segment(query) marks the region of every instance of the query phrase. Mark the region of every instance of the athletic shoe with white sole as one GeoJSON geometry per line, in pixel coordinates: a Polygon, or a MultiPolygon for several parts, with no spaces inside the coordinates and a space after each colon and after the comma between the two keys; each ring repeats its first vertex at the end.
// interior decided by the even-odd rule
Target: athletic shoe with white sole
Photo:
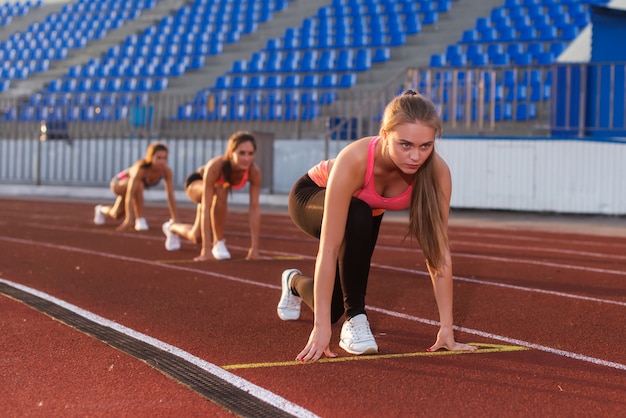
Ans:
{"type": "Polygon", "coordinates": [[[359,314],[344,322],[341,330],[339,346],[346,351],[351,354],[359,355],[364,354],[376,354],[378,351],[378,347],[370,328],[369,323],[365,314],[359,314]]]}
{"type": "Polygon", "coordinates": [[[145,218],[137,218],[135,222],[134,229],[137,231],[147,231],[149,228],[145,218]]]}
{"type": "Polygon", "coordinates": [[[105,216],[101,211],[102,205],[96,205],[94,209],[94,217],[93,221],[95,225],[101,225],[105,224],[105,216]]]}
{"type": "Polygon", "coordinates": [[[170,230],[170,226],[174,223],[172,219],[162,224],[162,230],[166,238],[165,243],[165,247],[167,251],[175,251],[180,249],[180,237],[176,234],[170,230]]]}
{"type": "Polygon", "coordinates": [[[302,299],[298,296],[294,295],[291,290],[291,280],[295,274],[302,274],[298,269],[288,269],[283,272],[281,278],[281,285],[282,291],[280,300],[277,306],[277,312],[280,319],[286,321],[299,319],[302,299]]]}
{"type": "Polygon", "coordinates": [[[213,257],[217,260],[223,260],[230,259],[231,257],[230,253],[226,247],[224,239],[216,242],[212,249],[212,253],[213,257]]]}

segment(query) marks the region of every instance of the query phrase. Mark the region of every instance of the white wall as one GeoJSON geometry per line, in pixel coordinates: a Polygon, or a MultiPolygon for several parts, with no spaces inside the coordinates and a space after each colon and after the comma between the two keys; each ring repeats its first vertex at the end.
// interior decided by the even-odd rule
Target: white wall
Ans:
{"type": "MultiPolygon", "coordinates": [[[[492,209],[591,214],[626,214],[626,143],[622,142],[544,139],[467,139],[444,138],[435,145],[450,167],[453,181],[452,207],[460,208],[492,209]]],[[[279,193],[288,193],[293,182],[324,157],[324,145],[321,141],[303,140],[299,141],[276,141],[274,147],[274,192],[279,193]]],[[[346,142],[331,144],[331,156],[335,155],[346,142]]]]}
{"type": "MultiPolygon", "coordinates": [[[[435,146],[451,168],[453,183],[452,206],[458,208],[491,209],[566,213],[626,215],[626,141],[555,139],[500,139],[444,138],[435,146]]],[[[11,185],[34,185],[38,183],[48,186],[108,188],[109,178],[144,154],[148,140],[76,140],[69,144],[64,141],[47,141],[42,145],[36,140],[0,140],[0,194],[11,185]]],[[[321,159],[335,156],[348,141],[331,141],[327,151],[325,142],[320,140],[275,140],[273,144],[273,196],[283,196],[288,194],[294,182],[321,159]]],[[[181,190],[185,176],[213,156],[223,153],[223,141],[175,140],[168,143],[177,187],[181,190]]]]}

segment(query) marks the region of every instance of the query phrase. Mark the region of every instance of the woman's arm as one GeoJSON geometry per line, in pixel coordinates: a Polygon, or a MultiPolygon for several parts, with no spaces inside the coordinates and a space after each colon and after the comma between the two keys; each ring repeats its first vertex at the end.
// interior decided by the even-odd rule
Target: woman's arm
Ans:
{"type": "Polygon", "coordinates": [[[200,212],[200,226],[202,241],[201,251],[200,255],[194,258],[194,261],[203,261],[212,259],[211,251],[212,245],[211,222],[211,209],[214,193],[214,185],[218,178],[221,172],[223,163],[221,157],[215,157],[204,166],[203,181],[203,189],[200,212]]]}
{"type": "MultiPolygon", "coordinates": [[[[449,248],[446,248],[444,257],[445,261],[443,266],[436,273],[429,265],[429,271],[437,304],[440,320],[440,327],[435,344],[428,349],[430,351],[435,351],[441,348],[445,348],[449,350],[475,350],[477,347],[467,345],[456,342],[454,338],[453,325],[453,291],[452,268],[451,256],[449,248]]],[[[452,187],[450,170],[445,161],[436,154],[434,163],[436,174],[442,194],[442,202],[441,207],[443,220],[447,229],[452,187]]]]}
{"type": "Polygon", "coordinates": [[[316,260],[314,279],[314,327],[306,346],[295,358],[300,361],[316,361],[324,354],[329,357],[337,356],[329,347],[331,335],[331,320],[330,316],[332,295],[336,273],[336,265],[339,253],[344,237],[349,207],[352,196],[356,191],[363,186],[367,161],[367,148],[369,141],[365,143],[361,140],[350,145],[340,152],[332,167],[326,190],[323,219],[322,223],[319,248],[316,260]]]}
{"type": "Polygon", "coordinates": [[[164,173],[164,183],[167,196],[168,208],[169,208],[170,216],[173,222],[177,222],[177,210],[175,196],[174,192],[173,177],[172,171],[170,167],[166,165],[164,173]]]}
{"type": "Polygon", "coordinates": [[[141,183],[144,172],[141,159],[131,166],[128,170],[128,175],[129,175],[124,202],[125,206],[125,217],[123,222],[115,229],[119,231],[132,229],[136,215],[134,210],[135,206],[136,193],[138,193],[138,189],[141,188],[141,183]]]}
{"type": "Polygon", "coordinates": [[[262,178],[261,171],[257,166],[253,164],[250,169],[249,178],[249,219],[251,239],[251,245],[246,258],[247,260],[259,258],[259,245],[260,223],[261,215],[259,201],[262,178]]]}

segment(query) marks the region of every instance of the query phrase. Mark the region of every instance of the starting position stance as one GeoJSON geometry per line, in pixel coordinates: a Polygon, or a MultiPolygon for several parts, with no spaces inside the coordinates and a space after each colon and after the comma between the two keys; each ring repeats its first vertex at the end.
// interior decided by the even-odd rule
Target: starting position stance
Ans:
{"type": "Polygon", "coordinates": [[[139,160],[131,166],[113,177],[110,183],[110,190],[118,196],[113,206],[97,205],[94,209],[94,224],[99,225],[104,225],[107,216],[117,220],[124,215],[124,221],[116,229],[120,231],[134,229],[138,231],[149,230],[144,214],[144,190],[158,185],[162,179],[164,180],[167,199],[171,219],[176,220],[176,205],[173,187],[173,176],[171,168],[167,165],[168,149],[166,145],[160,142],[154,142],[148,146],[145,158],[139,160]]]}
{"type": "Polygon", "coordinates": [[[409,230],[421,246],[431,278],[440,318],[440,326],[435,344],[428,349],[473,350],[477,348],[456,342],[453,331],[453,296],[451,259],[447,231],[451,192],[451,175],[447,165],[434,149],[436,139],[441,133],[441,122],[432,101],[412,91],[407,91],[392,100],[386,107],[378,136],[362,138],[345,147],[336,158],[319,163],[295,183],[289,197],[289,213],[295,224],[307,234],[320,239],[313,279],[294,269],[284,271],[282,277],[282,293],[277,309],[279,317],[284,320],[299,319],[301,300],[314,310],[314,325],[306,346],[295,358],[300,361],[315,361],[323,355],[336,357],[330,347],[331,325],[345,315],[338,346],[352,354],[370,354],[378,352],[378,347],[370,328],[365,309],[365,298],[371,259],[375,246],[384,211],[409,209],[409,230]]]}
{"type": "Polygon", "coordinates": [[[238,131],[229,138],[225,154],[211,159],[185,180],[185,191],[190,200],[198,205],[193,225],[173,222],[163,223],[163,231],[166,237],[166,249],[173,251],[180,248],[179,236],[187,239],[192,242],[202,244],[201,254],[193,259],[197,262],[213,258],[219,260],[231,258],[224,239],[224,227],[228,210],[227,202],[229,190],[237,190],[243,188],[249,181],[249,218],[251,237],[251,244],[246,259],[254,259],[259,257],[259,242],[260,214],[259,199],[262,176],[259,168],[254,162],[257,144],[254,137],[250,132],[238,131]]]}

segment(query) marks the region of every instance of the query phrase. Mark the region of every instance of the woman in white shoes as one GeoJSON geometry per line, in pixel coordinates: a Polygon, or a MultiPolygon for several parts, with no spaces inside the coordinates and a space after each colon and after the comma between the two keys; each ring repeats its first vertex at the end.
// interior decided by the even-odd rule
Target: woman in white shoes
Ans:
{"type": "Polygon", "coordinates": [[[284,271],[282,277],[282,293],[277,309],[282,320],[298,320],[302,300],[314,310],[314,326],[306,346],[295,358],[299,361],[316,361],[323,355],[334,358],[336,354],[330,349],[331,325],[346,315],[341,331],[339,346],[353,355],[378,353],[378,347],[369,326],[365,310],[365,297],[371,260],[384,211],[410,209],[409,232],[415,236],[423,251],[432,281],[441,323],[435,343],[428,350],[473,350],[477,347],[455,342],[453,329],[452,267],[447,234],[447,225],[451,191],[451,176],[445,161],[434,151],[435,139],[441,135],[441,122],[432,101],[412,91],[407,91],[392,100],[385,109],[378,136],[360,139],[344,148],[335,159],[321,162],[296,182],[289,196],[289,213],[295,224],[309,235],[320,239],[313,279],[294,269],[284,271]]]}
{"type": "Polygon", "coordinates": [[[229,191],[241,189],[249,182],[249,218],[251,237],[251,244],[246,259],[255,259],[259,257],[259,248],[260,212],[259,199],[262,176],[259,167],[255,164],[256,142],[255,138],[250,132],[238,131],[229,138],[225,154],[211,159],[185,180],[185,191],[190,200],[198,204],[194,224],[167,222],[163,225],[163,231],[166,236],[166,249],[173,251],[180,247],[179,236],[195,243],[202,243],[201,254],[193,259],[199,261],[214,259],[219,260],[232,258],[224,242],[224,227],[228,210],[227,201],[229,191]]]}
{"type": "Polygon", "coordinates": [[[167,165],[168,149],[164,143],[154,142],[148,146],[145,157],[137,161],[130,167],[115,175],[110,183],[110,190],[118,196],[113,206],[97,205],[94,209],[94,224],[99,225],[104,224],[107,216],[116,219],[124,217],[123,222],[116,229],[120,231],[134,229],[138,231],[149,230],[144,214],[144,191],[159,184],[162,179],[164,182],[171,219],[176,220],[176,205],[173,184],[173,176],[171,168],[167,165]]]}

